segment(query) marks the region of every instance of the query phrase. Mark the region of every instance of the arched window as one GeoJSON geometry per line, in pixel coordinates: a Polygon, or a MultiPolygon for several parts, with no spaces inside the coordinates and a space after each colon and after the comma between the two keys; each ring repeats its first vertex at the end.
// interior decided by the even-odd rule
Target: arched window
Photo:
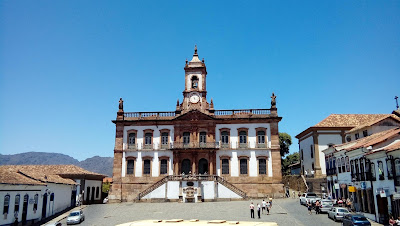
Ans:
{"type": "Polygon", "coordinates": [[[378,170],[379,180],[384,180],[384,172],[383,163],[382,161],[378,161],[378,170]]]}
{"type": "Polygon", "coordinates": [[[396,186],[400,186],[400,159],[396,158],[394,162],[395,168],[395,184],[396,186]]]}
{"type": "Polygon", "coordinates": [[[99,197],[100,191],[99,186],[97,186],[96,189],[96,198],[101,198],[99,197]]]}
{"type": "Polygon", "coordinates": [[[355,176],[357,181],[361,180],[360,179],[359,170],[359,161],[357,158],[355,161],[355,176]]]}
{"type": "Polygon", "coordinates": [[[191,78],[192,82],[192,87],[193,89],[197,89],[198,88],[198,84],[199,80],[197,76],[194,76],[191,78]]]}
{"type": "Polygon", "coordinates": [[[388,175],[388,179],[392,179],[393,177],[393,166],[392,161],[394,160],[390,159],[388,159],[386,160],[388,175]]]}
{"type": "Polygon", "coordinates": [[[10,195],[6,195],[4,198],[3,210],[3,214],[8,214],[9,210],[10,195]]]}
{"type": "Polygon", "coordinates": [[[338,173],[341,173],[341,158],[339,158],[338,157],[337,162],[338,173]]]}
{"type": "Polygon", "coordinates": [[[341,158],[342,163],[341,161],[342,165],[342,171],[343,173],[346,172],[345,165],[346,163],[344,157],[341,158]]]}
{"type": "Polygon", "coordinates": [[[347,170],[345,171],[350,172],[350,165],[349,158],[347,155],[346,160],[346,168],[347,170]]]}
{"type": "Polygon", "coordinates": [[[365,181],[364,166],[364,160],[362,157],[360,160],[360,170],[361,174],[360,172],[361,180],[361,181],[365,181]]]}
{"type": "Polygon", "coordinates": [[[17,212],[15,211],[19,212],[20,200],[20,196],[18,193],[15,197],[15,201],[14,212],[17,212]]]}
{"type": "Polygon", "coordinates": [[[372,161],[370,164],[371,176],[371,180],[375,181],[376,180],[376,176],[375,165],[372,161]]]}
{"type": "Polygon", "coordinates": [[[38,205],[38,194],[35,194],[34,199],[33,211],[36,212],[38,205]]]}

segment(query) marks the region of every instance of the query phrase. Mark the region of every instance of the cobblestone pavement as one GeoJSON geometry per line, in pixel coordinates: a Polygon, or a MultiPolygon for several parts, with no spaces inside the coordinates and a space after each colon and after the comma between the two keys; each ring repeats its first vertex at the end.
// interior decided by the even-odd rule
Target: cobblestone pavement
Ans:
{"type": "MultiPolygon", "coordinates": [[[[85,221],[80,224],[84,226],[87,225],[114,225],[138,220],[161,219],[183,219],[187,220],[191,219],[208,220],[248,221],[251,221],[249,206],[250,202],[261,203],[262,200],[250,200],[248,201],[216,202],[194,203],[129,203],[107,204],[89,205],[84,211],[85,217],[85,221]]],[[[313,225],[340,225],[340,223],[336,223],[329,219],[326,214],[322,214],[316,215],[314,211],[312,215],[309,215],[306,207],[300,205],[298,199],[289,199],[274,199],[270,215],[261,215],[261,219],[257,219],[257,211],[256,218],[252,221],[265,222],[275,222],[279,225],[285,226],[304,225],[304,226],[313,225]]],[[[65,225],[66,219],[60,221],[65,225]]]]}

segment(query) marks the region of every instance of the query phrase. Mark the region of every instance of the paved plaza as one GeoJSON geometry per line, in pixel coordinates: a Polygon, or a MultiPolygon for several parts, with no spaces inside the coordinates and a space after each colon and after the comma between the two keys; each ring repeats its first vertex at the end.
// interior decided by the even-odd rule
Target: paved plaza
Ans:
{"type": "MultiPolygon", "coordinates": [[[[107,204],[90,205],[85,208],[84,212],[86,216],[85,221],[80,225],[113,225],[122,224],[128,222],[143,220],[157,220],[180,219],[188,220],[192,219],[207,220],[218,220],[237,221],[241,222],[246,221],[251,221],[250,214],[249,205],[251,201],[214,202],[196,203],[129,203],[107,204]]],[[[261,222],[275,222],[279,225],[285,226],[302,225],[340,225],[340,223],[336,223],[329,219],[326,214],[316,215],[314,211],[312,215],[309,215],[306,207],[300,205],[298,199],[290,199],[274,199],[270,215],[261,215],[261,219],[257,219],[257,211],[256,218],[252,221],[261,222]]],[[[255,203],[261,203],[262,200],[251,200],[255,203]]],[[[65,218],[61,223],[66,224],[65,218]]]]}

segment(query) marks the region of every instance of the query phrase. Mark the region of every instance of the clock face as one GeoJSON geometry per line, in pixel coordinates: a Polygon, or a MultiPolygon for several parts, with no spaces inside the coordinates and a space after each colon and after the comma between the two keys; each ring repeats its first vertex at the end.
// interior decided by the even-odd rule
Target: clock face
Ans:
{"type": "Polygon", "coordinates": [[[192,94],[189,99],[191,103],[198,103],[200,99],[200,97],[196,94],[192,94]]]}

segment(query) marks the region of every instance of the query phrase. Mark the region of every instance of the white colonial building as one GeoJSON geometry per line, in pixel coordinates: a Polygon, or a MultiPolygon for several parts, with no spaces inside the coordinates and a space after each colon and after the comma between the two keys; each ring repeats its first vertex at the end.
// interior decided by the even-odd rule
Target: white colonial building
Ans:
{"type": "Polygon", "coordinates": [[[175,107],[175,111],[165,112],[124,112],[122,97],[120,102],[116,120],[112,122],[116,124],[116,134],[114,156],[113,183],[110,194],[110,201],[162,200],[191,202],[273,195],[281,195],[283,191],[281,180],[278,123],[281,119],[277,113],[275,97],[273,93],[270,109],[251,109],[215,110],[213,100],[208,103],[207,96],[206,81],[207,71],[204,61],[199,60],[196,48],[191,62],[186,61],[183,97],[182,101],[178,101],[175,107]]]}

